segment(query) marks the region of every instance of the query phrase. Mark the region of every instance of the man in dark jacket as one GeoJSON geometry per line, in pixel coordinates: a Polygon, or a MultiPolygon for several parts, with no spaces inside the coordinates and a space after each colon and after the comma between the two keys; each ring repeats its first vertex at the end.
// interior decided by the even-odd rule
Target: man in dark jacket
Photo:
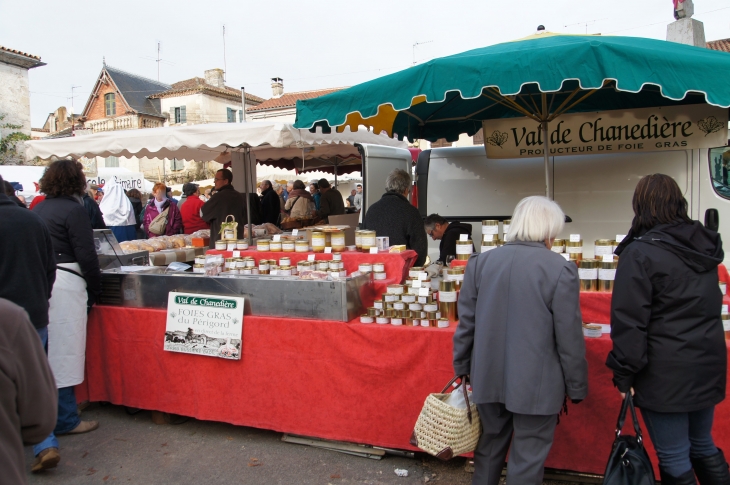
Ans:
{"type": "MultiPolygon", "coordinates": [[[[465,224],[455,221],[450,223],[444,218],[436,214],[430,214],[424,221],[424,227],[428,235],[434,240],[441,240],[439,248],[440,254],[438,261],[445,265],[449,256],[456,256],[456,243],[462,234],[467,235],[467,238],[471,240],[472,226],[469,224],[465,224]]],[[[474,250],[472,243],[472,253],[474,250]]]]}
{"type": "Polygon", "coordinates": [[[318,186],[320,194],[320,208],[317,214],[319,218],[328,222],[328,217],[331,215],[341,215],[345,213],[344,201],[339,191],[332,189],[328,181],[323,178],[318,181],[318,186]]]}
{"type": "Polygon", "coordinates": [[[33,324],[36,329],[45,329],[48,324],[49,301],[55,277],[56,266],[51,238],[47,227],[38,215],[26,209],[22,209],[5,195],[0,192],[0,234],[5,234],[0,239],[0,273],[0,297],[12,301],[27,311],[33,324]]]}
{"type": "Polygon", "coordinates": [[[101,212],[98,204],[87,194],[83,194],[83,200],[84,206],[89,216],[92,225],[92,229],[106,229],[107,227],[103,219],[103,216],[101,212]]]}
{"type": "MultiPolygon", "coordinates": [[[[245,196],[234,189],[232,185],[233,175],[229,169],[220,169],[215,176],[215,188],[217,192],[202,206],[202,219],[211,225],[210,249],[215,249],[215,241],[221,238],[220,231],[221,223],[225,221],[228,215],[232,215],[238,223],[237,230],[237,239],[243,239],[243,229],[246,224],[247,216],[246,200],[245,196]]],[[[251,218],[252,224],[261,224],[260,211],[257,194],[249,194],[249,200],[251,207],[251,218]]]]}
{"type": "MultiPolygon", "coordinates": [[[[23,445],[37,444],[42,441],[55,429],[57,417],[57,394],[56,384],[50,368],[41,342],[33,328],[26,312],[19,306],[7,300],[0,298],[0,389],[0,470],[2,470],[1,483],[14,484],[27,484],[23,445]]],[[[53,460],[57,464],[61,457],[57,453],[46,458],[46,468],[51,468],[49,460],[53,460]]]]}
{"type": "Polygon", "coordinates": [[[363,229],[375,230],[377,236],[387,236],[391,245],[405,245],[409,249],[414,250],[419,254],[414,266],[423,266],[426,260],[428,247],[427,238],[422,219],[418,210],[409,202],[407,198],[411,188],[411,175],[404,170],[396,169],[386,179],[386,193],[368,209],[363,222],[363,229]]]}
{"type": "Polygon", "coordinates": [[[264,223],[278,224],[281,207],[278,194],[273,189],[271,181],[265,180],[261,182],[260,186],[262,193],[261,205],[262,211],[262,218],[264,223]]]}
{"type": "Polygon", "coordinates": [[[715,405],[724,400],[726,391],[727,350],[721,317],[722,295],[718,287],[718,266],[723,260],[724,254],[719,234],[690,219],[687,213],[687,203],[677,183],[668,175],[654,174],[642,178],[637,185],[633,201],[635,215],[631,230],[615,251],[620,257],[615,279],[611,311],[611,338],[614,346],[605,363],[613,372],[613,382],[621,393],[635,392],[634,401],[641,410],[658,457],[662,484],[695,484],[695,474],[701,483],[730,483],[730,476],[724,456],[713,444],[711,433],[715,405]]]}

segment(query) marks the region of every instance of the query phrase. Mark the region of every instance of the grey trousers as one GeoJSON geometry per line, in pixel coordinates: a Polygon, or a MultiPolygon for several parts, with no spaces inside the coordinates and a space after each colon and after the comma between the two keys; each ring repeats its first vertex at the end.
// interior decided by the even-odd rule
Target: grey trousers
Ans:
{"type": "Polygon", "coordinates": [[[553,442],[554,432],[557,421],[557,415],[533,415],[515,414],[505,409],[504,405],[499,403],[477,404],[483,431],[474,453],[475,469],[472,485],[498,485],[508,449],[510,453],[507,469],[507,485],[541,485],[544,473],[544,464],[553,442]]]}

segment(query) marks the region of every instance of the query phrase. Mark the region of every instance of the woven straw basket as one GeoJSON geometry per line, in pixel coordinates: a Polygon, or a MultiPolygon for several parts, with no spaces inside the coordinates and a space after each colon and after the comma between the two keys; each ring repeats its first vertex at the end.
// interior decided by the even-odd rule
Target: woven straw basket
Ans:
{"type": "Polygon", "coordinates": [[[458,409],[444,402],[451,395],[445,392],[458,377],[455,377],[444,389],[441,393],[430,394],[426,399],[415,426],[411,440],[411,444],[436,457],[443,460],[448,460],[455,456],[474,451],[481,433],[481,424],[477,410],[476,404],[469,402],[466,392],[466,379],[461,380],[468,409],[458,409]]]}

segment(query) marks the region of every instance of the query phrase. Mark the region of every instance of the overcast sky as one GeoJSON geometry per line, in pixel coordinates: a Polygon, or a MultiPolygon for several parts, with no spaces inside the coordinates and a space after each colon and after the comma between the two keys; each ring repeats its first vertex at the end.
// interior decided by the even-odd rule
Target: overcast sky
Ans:
{"type": "MultiPolygon", "coordinates": [[[[71,87],[75,85],[74,111],[80,114],[99,73],[104,56],[108,65],[157,80],[157,41],[161,42],[160,80],[169,84],[203,74],[204,70],[224,66],[222,30],[226,29],[226,84],[268,99],[271,95],[270,77],[283,77],[285,92],[353,85],[405,68],[413,63],[414,42],[423,42],[414,49],[417,62],[534,34],[537,24],[544,24],[549,32],[596,33],[666,39],[666,25],[673,21],[672,0],[438,0],[350,0],[184,1],[154,0],[128,0],[111,2],[102,0],[35,1],[0,0],[0,45],[40,56],[48,65],[30,71],[32,127],[41,127],[48,114],[63,104],[70,108],[71,87]]],[[[695,0],[695,18],[704,23],[707,41],[730,37],[730,5],[728,0],[695,0]]]]}

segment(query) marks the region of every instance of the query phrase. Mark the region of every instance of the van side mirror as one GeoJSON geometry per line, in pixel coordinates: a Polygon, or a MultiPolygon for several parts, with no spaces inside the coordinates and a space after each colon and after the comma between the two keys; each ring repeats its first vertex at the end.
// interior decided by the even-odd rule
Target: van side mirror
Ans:
{"type": "Polygon", "coordinates": [[[713,231],[717,232],[719,228],[719,215],[718,210],[713,208],[708,208],[705,213],[704,223],[705,227],[713,231]]]}

